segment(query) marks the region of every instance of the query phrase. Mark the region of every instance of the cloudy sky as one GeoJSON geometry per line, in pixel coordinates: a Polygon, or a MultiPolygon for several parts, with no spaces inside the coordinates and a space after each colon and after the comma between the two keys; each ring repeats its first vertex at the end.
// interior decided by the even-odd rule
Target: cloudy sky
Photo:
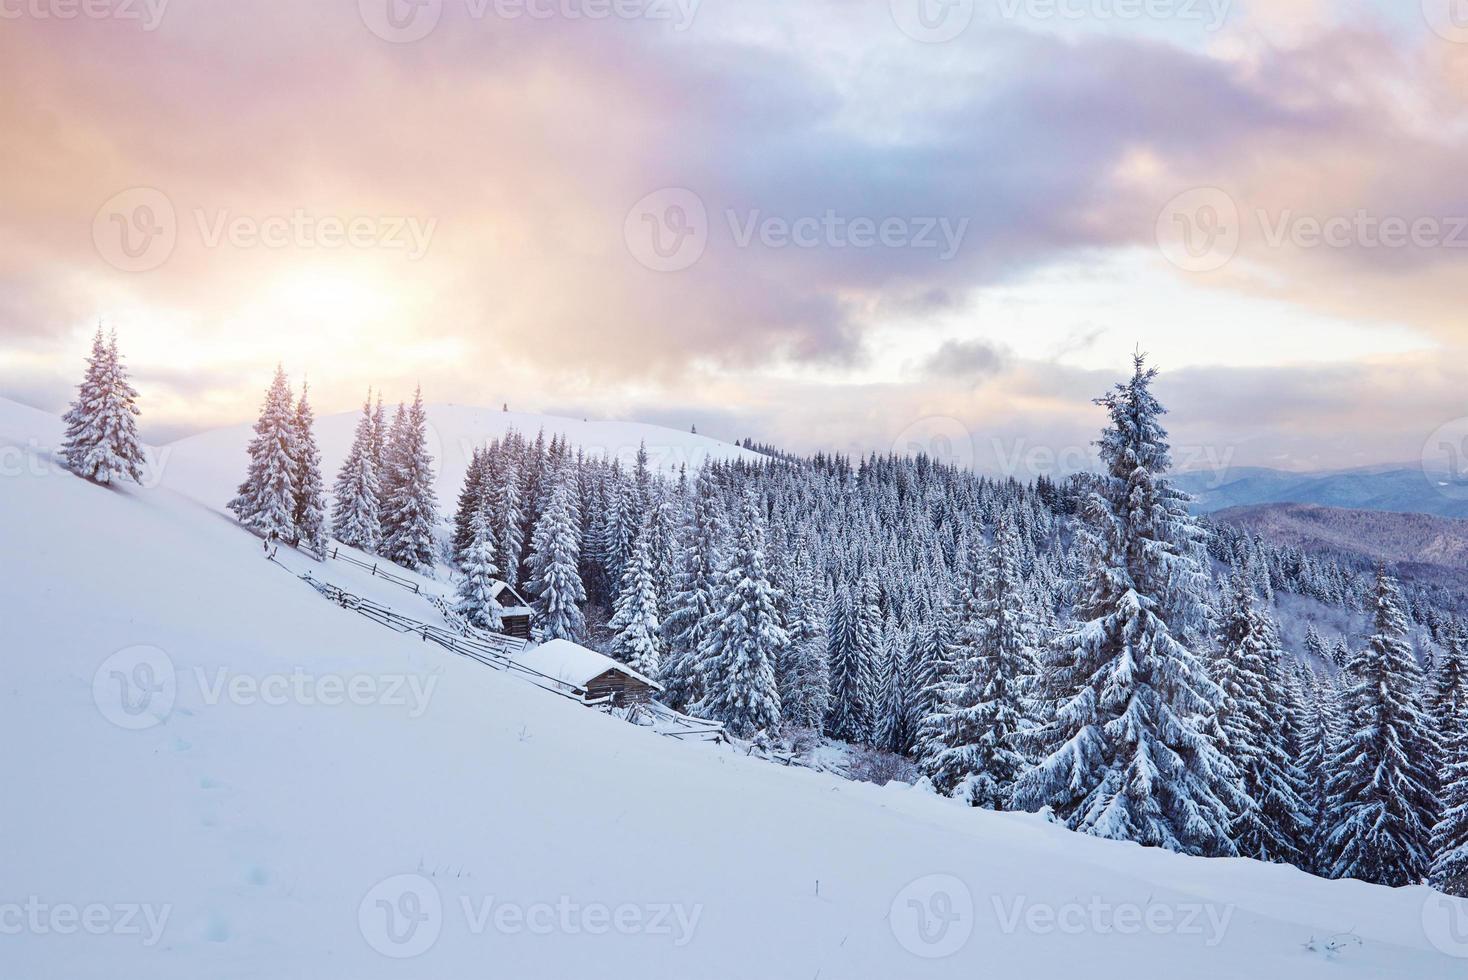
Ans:
{"type": "Polygon", "coordinates": [[[960,440],[980,468],[1019,454],[1075,456],[1100,424],[1090,399],[1119,377],[1138,344],[1166,371],[1160,388],[1183,459],[1306,469],[1416,460],[1439,426],[1468,414],[1468,11],[1452,0],[681,0],[0,0],[0,393],[47,409],[63,408],[97,320],[118,328],[156,440],[251,416],[276,361],[311,381],[318,411],[352,410],[370,385],[400,398],[421,381],[428,399],[651,421],[805,450],[906,448],[960,440]]]}

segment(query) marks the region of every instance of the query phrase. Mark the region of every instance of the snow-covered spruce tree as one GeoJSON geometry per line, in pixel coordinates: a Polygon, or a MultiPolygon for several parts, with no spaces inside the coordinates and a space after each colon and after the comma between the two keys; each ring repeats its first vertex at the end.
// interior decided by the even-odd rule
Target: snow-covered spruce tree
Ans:
{"type": "Polygon", "coordinates": [[[482,510],[473,521],[473,536],[463,558],[463,574],[457,585],[455,611],[474,626],[496,632],[502,629],[502,607],[495,596],[499,570],[495,562],[495,544],[492,530],[482,510]]]}
{"type": "Polygon", "coordinates": [[[779,663],[779,689],[783,719],[790,724],[803,728],[819,730],[826,716],[829,697],[829,679],[826,658],[826,639],[823,633],[787,644],[779,663]]]}
{"type": "Polygon", "coordinates": [[[915,631],[908,658],[912,675],[911,686],[914,693],[913,716],[920,732],[923,723],[942,703],[943,695],[952,673],[952,645],[948,632],[951,609],[946,608],[935,612],[927,623],[923,624],[915,631]]]}
{"type": "Polygon", "coordinates": [[[867,742],[873,735],[873,707],[869,699],[874,686],[873,677],[877,638],[865,631],[866,621],[856,608],[852,594],[860,588],[859,583],[849,582],[836,586],[829,605],[827,631],[827,661],[830,690],[825,727],[826,734],[832,738],[856,744],[867,742]]]}
{"type": "Polygon", "coordinates": [[[713,620],[700,651],[706,693],[699,710],[720,721],[737,737],[748,737],[779,724],[781,714],[774,665],[789,640],[778,620],[775,595],[765,566],[763,517],[752,489],[743,494],[733,548],[720,575],[713,620]]]}
{"type": "Polygon", "coordinates": [[[917,700],[916,693],[913,689],[913,673],[907,659],[911,644],[907,633],[888,622],[883,629],[882,675],[881,696],[878,704],[875,740],[878,748],[900,755],[906,755],[911,752],[917,738],[920,719],[914,716],[913,708],[917,700]]]}
{"type": "Polygon", "coordinates": [[[1348,685],[1345,694],[1345,739],[1331,760],[1329,833],[1325,841],[1330,877],[1351,877],[1394,887],[1420,882],[1430,869],[1430,833],[1438,804],[1433,792],[1434,778],[1428,767],[1435,755],[1434,732],[1421,707],[1422,674],[1407,638],[1407,620],[1402,612],[1397,587],[1384,570],[1379,570],[1374,595],[1374,632],[1364,648],[1354,653],[1347,665],[1348,685]]]}
{"type": "Polygon", "coordinates": [[[703,695],[699,650],[711,624],[719,570],[723,565],[727,534],[722,504],[711,467],[706,464],[696,477],[691,504],[687,508],[679,536],[681,540],[677,571],[669,610],[661,623],[665,644],[659,679],[664,688],[662,699],[675,709],[683,709],[701,699],[703,695]]]}
{"type": "Polygon", "coordinates": [[[1297,707],[1285,701],[1287,690],[1274,625],[1256,608],[1253,583],[1243,572],[1235,572],[1231,585],[1230,599],[1219,641],[1214,673],[1224,696],[1219,719],[1227,756],[1240,777],[1243,796],[1229,831],[1240,855],[1304,867],[1313,820],[1309,805],[1299,794],[1306,779],[1292,758],[1284,720],[1297,707]]]}
{"type": "Polygon", "coordinates": [[[317,558],[324,558],[327,546],[326,508],[322,475],[320,470],[321,456],[314,434],[314,415],[308,400],[308,385],[303,383],[302,393],[296,404],[294,419],[294,435],[295,439],[294,474],[295,503],[293,516],[295,543],[317,558]]]}
{"type": "MultiPolygon", "coordinates": [[[[1306,781],[1303,797],[1308,804],[1312,827],[1303,867],[1315,874],[1325,875],[1328,863],[1325,856],[1324,840],[1329,831],[1328,783],[1331,761],[1341,742],[1343,726],[1339,692],[1330,676],[1305,667],[1302,679],[1305,707],[1300,765],[1306,781]]],[[[1330,669],[1322,664],[1321,671],[1330,669]]]]}
{"type": "Polygon", "coordinates": [[[978,577],[966,594],[953,651],[954,669],[938,708],[924,720],[921,735],[921,766],[938,791],[958,795],[973,805],[996,810],[1011,809],[1014,784],[1028,765],[1019,743],[1030,716],[1024,694],[1025,681],[1035,672],[1033,616],[1025,606],[1017,564],[1018,544],[1012,525],[1002,519],[978,577]]]}
{"type": "Polygon", "coordinates": [[[613,617],[609,625],[614,634],[611,646],[612,655],[645,676],[657,677],[661,650],[653,536],[655,527],[654,511],[649,509],[625,567],[613,617]]]}
{"type": "Polygon", "coordinates": [[[456,564],[462,567],[467,553],[476,536],[477,524],[482,516],[481,509],[487,494],[487,476],[488,462],[486,449],[477,446],[472,449],[470,458],[456,503],[451,541],[451,553],[456,564]]]}
{"type": "Polygon", "coordinates": [[[1194,854],[1218,855],[1235,853],[1227,831],[1241,793],[1230,781],[1230,766],[1211,737],[1221,693],[1198,656],[1175,637],[1162,611],[1177,604],[1167,593],[1174,583],[1193,580],[1191,540],[1193,528],[1177,526],[1187,520],[1165,502],[1174,494],[1164,477],[1170,465],[1166,435],[1158,420],[1164,410],[1150,391],[1156,369],[1147,369],[1140,354],[1134,358],[1134,376],[1097,401],[1111,418],[1098,447],[1105,473],[1096,479],[1084,505],[1089,566],[1076,612],[1079,622],[1048,664],[1052,684],[1064,692],[1054,716],[1036,730],[1034,743],[1044,760],[1021,776],[1014,791],[1017,806],[1033,810],[1048,805],[1073,830],[1194,854]]]}
{"type": "Polygon", "coordinates": [[[1430,840],[1433,855],[1429,879],[1433,887],[1448,894],[1468,898],[1468,719],[1460,713],[1442,737],[1443,764],[1439,776],[1440,814],[1430,840]]]}
{"type": "Polygon", "coordinates": [[[374,426],[369,396],[368,402],[364,402],[362,415],[358,422],[349,452],[340,469],[334,487],[334,500],[332,514],[332,534],[342,543],[370,552],[376,551],[380,543],[381,531],[378,500],[379,490],[373,439],[374,426]]]}
{"type": "Polygon", "coordinates": [[[518,589],[520,583],[521,566],[524,558],[524,514],[521,504],[521,481],[520,468],[513,456],[507,454],[486,491],[491,515],[491,524],[497,535],[497,552],[505,581],[518,589]]]}
{"type": "Polygon", "coordinates": [[[427,419],[419,387],[400,428],[395,422],[396,438],[388,447],[392,477],[384,496],[382,514],[383,535],[382,554],[390,560],[409,568],[421,570],[432,569],[434,561],[434,528],[438,520],[436,496],[433,484],[432,457],[427,450],[427,419]]]}
{"type": "Polygon", "coordinates": [[[587,596],[578,569],[580,547],[574,490],[569,473],[552,473],[553,486],[547,505],[532,534],[530,565],[532,574],[529,588],[534,597],[533,604],[541,622],[544,639],[579,639],[584,629],[584,617],[581,607],[587,596]]]}
{"type": "Polygon", "coordinates": [[[61,454],[67,468],[85,478],[106,486],[119,477],[141,482],[144,457],[136,432],[135,417],[141,414],[136,404],[137,393],[130,383],[119,353],[115,331],[105,344],[100,325],[95,334],[85,373],[76,398],[63,418],[66,428],[61,454]]]}
{"type": "Polygon", "coordinates": [[[269,538],[295,539],[296,469],[296,426],[291,389],[282,367],[278,366],[254,430],[255,434],[248,447],[249,462],[245,479],[240,486],[236,498],[227,505],[242,524],[269,538]]]}

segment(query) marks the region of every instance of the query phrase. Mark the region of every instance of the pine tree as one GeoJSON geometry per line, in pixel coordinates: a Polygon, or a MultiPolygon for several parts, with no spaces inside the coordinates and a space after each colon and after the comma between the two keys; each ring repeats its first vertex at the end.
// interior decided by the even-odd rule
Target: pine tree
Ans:
{"type": "Polygon", "coordinates": [[[1318,674],[1311,668],[1305,668],[1302,686],[1305,692],[1305,710],[1300,767],[1306,779],[1304,797],[1308,804],[1312,830],[1302,866],[1313,873],[1325,875],[1328,865],[1325,848],[1325,839],[1329,831],[1328,785],[1331,761],[1341,743],[1343,728],[1339,692],[1330,677],[1318,674]]]}
{"type": "Polygon", "coordinates": [[[1274,625],[1255,608],[1252,582],[1242,573],[1236,573],[1216,661],[1215,678],[1224,694],[1219,720],[1227,756],[1241,779],[1242,806],[1235,814],[1229,831],[1240,854],[1262,860],[1303,865],[1312,823],[1309,804],[1298,795],[1305,779],[1292,758],[1284,721],[1295,706],[1285,701],[1287,690],[1274,625]]]}
{"type": "Polygon", "coordinates": [[[137,391],[131,386],[119,352],[115,331],[105,345],[100,325],[95,335],[84,378],[78,388],[78,393],[64,417],[66,432],[61,454],[67,468],[85,478],[107,486],[116,478],[125,478],[141,483],[144,455],[137,437],[135,419],[140,413],[136,403],[137,391]]]}
{"type": "Polygon", "coordinates": [[[295,528],[297,451],[295,415],[289,383],[282,367],[278,366],[254,430],[255,435],[248,447],[249,462],[246,476],[229,508],[241,523],[268,538],[295,539],[295,528]]]}
{"type": "Polygon", "coordinates": [[[778,621],[775,595],[765,566],[763,521],[752,490],[743,495],[735,544],[720,575],[714,620],[700,650],[706,694],[699,710],[722,722],[733,735],[744,738],[774,727],[780,721],[780,704],[773,666],[789,639],[778,621]]]}
{"type": "Polygon", "coordinates": [[[382,538],[378,505],[379,487],[375,456],[373,448],[374,428],[370,399],[364,403],[362,415],[358,422],[349,452],[340,469],[334,487],[334,502],[332,514],[332,533],[342,543],[370,552],[376,551],[382,538]]]}
{"type": "Polygon", "coordinates": [[[314,434],[314,415],[308,401],[308,385],[303,383],[301,398],[297,401],[294,419],[294,435],[295,447],[293,484],[295,491],[293,518],[295,542],[317,558],[324,558],[327,545],[326,508],[322,475],[320,470],[321,456],[314,434]]]}
{"type": "Polygon", "coordinates": [[[438,519],[432,467],[433,460],[427,449],[427,421],[420,388],[415,393],[414,402],[404,417],[401,412],[388,448],[391,481],[385,486],[382,510],[383,541],[382,552],[386,558],[411,569],[430,570],[434,563],[434,529],[438,519]]]}
{"type": "Polygon", "coordinates": [[[579,639],[584,629],[584,616],[580,607],[587,597],[578,569],[580,546],[577,528],[578,520],[569,476],[557,472],[547,506],[536,526],[532,536],[530,565],[532,577],[529,587],[534,596],[533,604],[541,622],[544,639],[579,639]]]}
{"type": "Polygon", "coordinates": [[[905,756],[911,751],[917,737],[917,727],[920,720],[914,716],[913,708],[917,699],[912,687],[912,671],[907,659],[910,643],[905,633],[896,628],[890,621],[883,626],[882,679],[875,737],[876,745],[886,751],[905,756]]]}
{"type": "Polygon", "coordinates": [[[482,516],[481,509],[487,495],[488,453],[481,447],[473,447],[457,501],[454,519],[454,528],[451,540],[451,552],[456,564],[463,566],[465,557],[475,538],[478,524],[482,516]]]}
{"type": "Polygon", "coordinates": [[[492,516],[491,523],[497,534],[497,551],[506,582],[517,588],[520,583],[520,571],[524,556],[524,538],[523,521],[525,517],[521,504],[521,480],[520,471],[513,456],[506,454],[495,481],[487,491],[492,516]]]}
{"type": "Polygon", "coordinates": [[[499,570],[495,563],[495,546],[492,530],[482,511],[473,520],[474,535],[464,557],[462,577],[457,585],[455,611],[474,626],[496,632],[502,629],[502,608],[496,597],[499,570]]]}
{"type": "Polygon", "coordinates": [[[1435,722],[1441,746],[1442,761],[1437,782],[1440,808],[1431,839],[1433,856],[1429,880],[1434,887],[1448,894],[1468,898],[1468,652],[1465,648],[1465,637],[1461,624],[1452,628],[1445,638],[1445,647],[1436,666],[1426,708],[1435,722]]]}
{"type": "Polygon", "coordinates": [[[1383,570],[1378,572],[1374,598],[1374,632],[1365,647],[1355,653],[1346,668],[1351,682],[1346,692],[1346,738],[1332,759],[1329,789],[1331,829],[1325,841],[1331,877],[1351,877],[1397,887],[1421,881],[1428,872],[1431,852],[1429,838],[1436,809],[1432,774],[1427,768],[1434,755],[1433,734],[1421,706],[1421,671],[1406,637],[1407,625],[1396,586],[1383,570]]]}
{"type": "Polygon", "coordinates": [[[829,606],[827,632],[827,659],[830,687],[825,732],[832,738],[853,743],[864,743],[872,736],[873,718],[872,691],[876,637],[864,632],[864,621],[853,600],[856,583],[836,587],[829,606]]]}
{"type": "Polygon", "coordinates": [[[727,528],[711,467],[705,464],[696,479],[691,504],[686,510],[681,533],[682,544],[670,608],[662,623],[665,651],[659,679],[664,688],[663,700],[674,708],[683,709],[703,698],[702,675],[699,653],[713,619],[719,570],[723,564],[727,528]]]}
{"type": "Polygon", "coordinates": [[[653,536],[655,527],[653,512],[648,510],[624,572],[612,620],[609,625],[614,632],[611,648],[612,655],[647,677],[658,677],[661,648],[653,536]]]}
{"type": "Polygon", "coordinates": [[[1045,757],[1016,783],[1016,804],[1029,810],[1049,805],[1069,827],[1083,832],[1196,854],[1232,854],[1227,828],[1239,794],[1228,778],[1230,768],[1210,734],[1222,694],[1195,653],[1176,638],[1161,611],[1177,604],[1168,595],[1180,583],[1196,579],[1192,528],[1170,503],[1177,495],[1163,477],[1170,465],[1166,435],[1158,420],[1164,410],[1149,390],[1156,371],[1146,369],[1139,353],[1132,378],[1098,400],[1111,419],[1097,447],[1105,470],[1086,501],[1088,574],[1076,611],[1080,621],[1049,666],[1055,687],[1065,692],[1054,717],[1038,729],[1034,741],[1045,757]]]}
{"type": "Polygon", "coordinates": [[[955,669],[937,709],[925,719],[921,733],[923,770],[940,792],[958,794],[972,805],[999,810],[1011,809],[1014,784],[1028,766],[1020,741],[1029,713],[1023,691],[1025,680],[1035,671],[1033,619],[1023,602],[1017,564],[1018,543],[1011,525],[1001,522],[978,579],[965,594],[962,618],[953,651],[955,669]]]}

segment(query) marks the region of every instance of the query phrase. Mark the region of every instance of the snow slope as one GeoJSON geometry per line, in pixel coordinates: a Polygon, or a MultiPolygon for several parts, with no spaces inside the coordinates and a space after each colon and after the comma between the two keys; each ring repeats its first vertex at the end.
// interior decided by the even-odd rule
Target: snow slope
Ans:
{"type": "MultiPolygon", "coordinates": [[[[684,464],[692,474],[708,459],[767,459],[755,453],[708,437],[643,423],[595,421],[446,404],[425,405],[428,419],[428,448],[435,460],[436,486],[441,508],[450,512],[457,497],[472,450],[514,429],[532,441],[541,430],[548,441],[555,434],[565,435],[573,446],[585,449],[588,454],[615,457],[630,467],[641,443],[647,446],[651,467],[672,475],[684,464]]],[[[244,470],[246,447],[252,435],[251,423],[208,431],[157,449],[158,472],[164,485],[214,505],[222,505],[233,497],[244,470]]],[[[317,421],[317,435],[323,457],[323,474],[329,490],[348,451],[360,412],[321,416],[317,421]]]]}
{"type": "MultiPolygon", "coordinates": [[[[879,788],[658,736],[539,690],[333,606],[261,554],[260,544],[217,511],[168,489],[92,487],[46,463],[57,420],[0,403],[4,670],[0,698],[0,976],[94,978],[697,977],[711,978],[1136,977],[1448,978],[1466,975],[1440,909],[1426,891],[1317,880],[1293,869],[1240,860],[1204,861],[1066,833],[1033,816],[977,812],[908,788],[879,788]],[[1344,932],[1352,935],[1333,956],[1304,948],[1344,932]]],[[[316,574],[343,579],[335,563],[316,574]]]]}

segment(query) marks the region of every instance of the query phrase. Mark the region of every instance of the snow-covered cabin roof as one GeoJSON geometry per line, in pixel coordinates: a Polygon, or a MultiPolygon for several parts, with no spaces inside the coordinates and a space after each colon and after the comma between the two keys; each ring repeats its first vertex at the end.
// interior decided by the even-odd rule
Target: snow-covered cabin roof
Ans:
{"type": "Polygon", "coordinates": [[[609,671],[618,672],[658,690],[663,690],[656,682],[632,669],[627,665],[565,639],[555,639],[523,651],[514,659],[519,663],[543,674],[583,687],[592,680],[609,671]]]}
{"type": "Polygon", "coordinates": [[[502,614],[532,616],[533,611],[526,600],[513,588],[503,581],[496,580],[491,587],[491,594],[502,607],[502,614]]]}

